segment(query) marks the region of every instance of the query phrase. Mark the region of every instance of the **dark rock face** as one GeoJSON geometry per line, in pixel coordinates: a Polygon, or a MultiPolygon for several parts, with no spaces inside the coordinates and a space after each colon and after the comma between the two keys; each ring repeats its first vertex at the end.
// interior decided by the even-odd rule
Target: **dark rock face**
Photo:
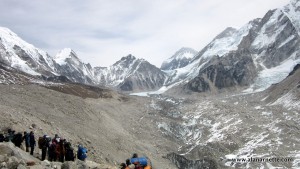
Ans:
{"type": "Polygon", "coordinates": [[[124,82],[120,85],[120,89],[124,91],[132,91],[133,89],[133,85],[132,81],[129,80],[124,82]]]}
{"type": "Polygon", "coordinates": [[[290,76],[291,76],[298,70],[300,70],[300,64],[297,64],[293,69],[292,73],[291,71],[289,75],[290,76]]]}
{"type": "Polygon", "coordinates": [[[256,77],[255,68],[252,58],[250,55],[243,51],[244,52],[231,53],[227,56],[222,58],[215,56],[206,67],[201,70],[200,71],[198,76],[186,84],[185,88],[198,92],[202,92],[209,91],[213,88],[221,89],[225,88],[232,87],[239,85],[242,86],[249,85],[254,79],[256,77]]]}
{"type": "Polygon", "coordinates": [[[218,167],[217,163],[214,160],[206,158],[194,161],[193,160],[189,160],[183,156],[179,155],[175,153],[172,153],[167,155],[167,158],[171,161],[180,169],[217,169],[218,167]]]}

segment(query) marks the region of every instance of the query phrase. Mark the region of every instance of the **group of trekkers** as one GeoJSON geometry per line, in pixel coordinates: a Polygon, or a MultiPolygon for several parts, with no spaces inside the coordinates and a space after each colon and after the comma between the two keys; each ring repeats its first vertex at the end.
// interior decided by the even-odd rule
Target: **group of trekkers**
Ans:
{"type": "MultiPolygon", "coordinates": [[[[42,153],[41,159],[42,161],[46,159],[47,151],[48,153],[48,160],[51,161],[57,161],[61,162],[68,161],[74,161],[76,157],[74,151],[73,147],[72,147],[70,142],[68,142],[64,139],[55,134],[54,138],[52,140],[50,136],[46,135],[39,137],[37,142],[38,144],[38,148],[41,149],[42,153]]],[[[35,136],[33,130],[29,133],[25,131],[23,135],[21,132],[16,133],[16,135],[14,130],[8,129],[7,133],[5,134],[0,133],[0,142],[10,142],[14,143],[15,146],[21,148],[23,141],[25,142],[26,152],[29,152],[29,147],[30,149],[30,153],[32,156],[36,145],[36,141],[35,136]]],[[[80,160],[84,161],[87,157],[87,149],[82,146],[83,145],[78,145],[77,158],[80,160]]]]}
{"type": "Polygon", "coordinates": [[[121,169],[151,169],[151,164],[150,160],[146,157],[138,157],[138,154],[134,153],[136,154],[133,154],[132,158],[128,159],[127,159],[125,163],[121,163],[120,165],[121,169]]]}

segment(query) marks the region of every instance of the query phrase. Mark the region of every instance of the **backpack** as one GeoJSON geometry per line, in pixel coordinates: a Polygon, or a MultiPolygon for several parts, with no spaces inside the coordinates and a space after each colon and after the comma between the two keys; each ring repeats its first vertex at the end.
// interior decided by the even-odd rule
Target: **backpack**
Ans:
{"type": "Polygon", "coordinates": [[[15,135],[13,139],[13,142],[16,144],[21,144],[22,142],[22,134],[19,133],[15,135]]]}
{"type": "Polygon", "coordinates": [[[42,149],[44,144],[45,144],[46,140],[42,137],[39,137],[38,142],[38,148],[41,149],[42,149]]]}
{"type": "Polygon", "coordinates": [[[132,164],[137,163],[138,163],[143,166],[147,166],[148,162],[146,157],[140,157],[136,158],[131,158],[130,161],[132,164]]]}
{"type": "Polygon", "coordinates": [[[86,154],[87,152],[86,148],[82,147],[79,147],[78,150],[78,154],[77,152],[78,159],[83,160],[88,157],[87,156],[86,154]]]}
{"type": "Polygon", "coordinates": [[[49,143],[50,143],[52,139],[51,138],[50,136],[46,136],[46,142],[49,143]]]}

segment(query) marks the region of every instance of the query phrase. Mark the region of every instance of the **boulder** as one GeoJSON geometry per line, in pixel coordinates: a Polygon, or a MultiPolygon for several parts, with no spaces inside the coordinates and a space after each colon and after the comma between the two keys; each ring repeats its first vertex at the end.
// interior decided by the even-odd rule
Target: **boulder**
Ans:
{"type": "Polygon", "coordinates": [[[85,162],[80,160],[77,160],[76,162],[78,169],[88,169],[89,168],[85,162]]]}
{"type": "Polygon", "coordinates": [[[78,169],[78,168],[75,162],[71,161],[66,161],[68,162],[64,162],[61,167],[61,169],[78,169]]]}
{"type": "Polygon", "coordinates": [[[19,164],[17,168],[18,169],[27,169],[26,166],[25,166],[21,164],[19,164]]]}
{"type": "Polygon", "coordinates": [[[63,163],[59,162],[51,162],[51,167],[54,169],[61,169],[63,163]]]}

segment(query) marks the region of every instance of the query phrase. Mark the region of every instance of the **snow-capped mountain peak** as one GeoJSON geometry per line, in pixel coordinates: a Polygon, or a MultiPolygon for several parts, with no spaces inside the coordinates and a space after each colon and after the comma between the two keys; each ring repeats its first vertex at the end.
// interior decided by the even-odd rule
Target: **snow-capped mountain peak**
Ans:
{"type": "Polygon", "coordinates": [[[173,70],[179,68],[185,67],[186,65],[190,63],[190,62],[198,52],[195,50],[191,48],[184,47],[179,50],[171,57],[162,63],[161,69],[164,70],[173,70]]]}
{"type": "Polygon", "coordinates": [[[138,59],[134,56],[130,54],[129,55],[122,57],[120,60],[113,64],[113,66],[121,65],[127,67],[125,66],[130,67],[128,66],[136,61],[141,59],[138,59]]]}
{"type": "Polygon", "coordinates": [[[214,38],[214,40],[217,39],[219,39],[231,36],[237,31],[237,29],[232,27],[227,27],[227,28],[214,38]]]}
{"type": "Polygon", "coordinates": [[[196,55],[194,54],[197,54],[197,51],[191,48],[185,47],[183,47],[175,53],[171,58],[174,58],[178,60],[184,58],[192,58],[196,55]]]}
{"type": "Polygon", "coordinates": [[[66,48],[62,50],[54,57],[55,62],[59,64],[60,65],[62,65],[67,64],[68,60],[72,60],[76,65],[78,65],[82,62],[81,61],[78,57],[76,53],[70,48],[66,48]]]}
{"type": "Polygon", "coordinates": [[[227,28],[221,33],[207,46],[206,50],[202,55],[202,57],[206,59],[216,55],[221,56],[223,56],[231,51],[234,51],[238,49],[238,46],[242,40],[244,36],[246,36],[249,32],[250,29],[254,26],[253,23],[254,22],[250,22],[246,24],[241,28],[240,29],[230,28],[232,27],[227,28]]]}

